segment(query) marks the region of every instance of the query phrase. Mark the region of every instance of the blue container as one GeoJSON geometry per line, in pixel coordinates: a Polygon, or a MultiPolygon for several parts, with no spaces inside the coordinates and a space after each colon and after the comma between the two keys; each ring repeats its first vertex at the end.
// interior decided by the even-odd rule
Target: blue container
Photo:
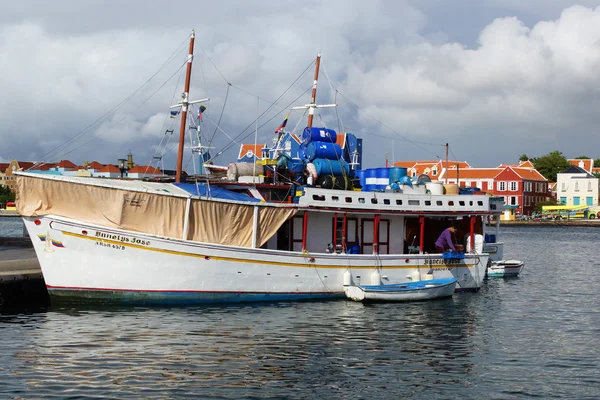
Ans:
{"type": "Polygon", "coordinates": [[[407,176],[407,168],[401,167],[390,167],[389,176],[389,183],[391,184],[396,182],[400,182],[401,178],[405,176],[407,176]]]}
{"type": "Polygon", "coordinates": [[[306,127],[302,134],[302,143],[306,144],[310,143],[314,141],[319,142],[323,142],[336,143],[337,135],[335,131],[330,129],[324,128],[312,127],[310,128],[306,127]]]}
{"type": "Polygon", "coordinates": [[[307,153],[307,148],[305,144],[303,143],[301,143],[298,148],[297,153],[297,157],[301,160],[305,161],[309,161],[307,153]]]}
{"type": "Polygon", "coordinates": [[[365,170],[365,185],[374,187],[377,183],[377,169],[373,168],[365,170]]]}
{"type": "Polygon", "coordinates": [[[306,145],[306,154],[307,158],[311,161],[318,158],[322,159],[337,160],[342,159],[342,150],[340,146],[335,143],[321,142],[311,142],[306,145]]]}
{"type": "Polygon", "coordinates": [[[485,242],[488,243],[494,243],[496,242],[496,238],[495,234],[485,234],[485,242]]]}
{"type": "Polygon", "coordinates": [[[408,176],[403,176],[405,177],[401,177],[399,181],[399,184],[412,186],[412,181],[410,177],[408,176]]]}
{"type": "Polygon", "coordinates": [[[312,164],[315,166],[318,176],[325,174],[328,175],[347,176],[349,173],[349,166],[347,162],[343,160],[338,161],[334,160],[323,159],[317,158],[312,161],[312,164]]]}
{"type": "Polygon", "coordinates": [[[365,170],[358,170],[354,172],[356,173],[356,175],[359,179],[359,181],[362,188],[365,184],[365,170]]]}
{"type": "Polygon", "coordinates": [[[348,248],[348,254],[359,254],[360,252],[360,246],[357,244],[353,245],[348,248]]]}
{"type": "Polygon", "coordinates": [[[366,184],[362,186],[362,191],[365,192],[369,192],[376,191],[376,185],[372,185],[366,184]]]}
{"type": "Polygon", "coordinates": [[[380,191],[385,191],[386,188],[389,184],[389,172],[390,172],[389,168],[377,168],[376,171],[376,189],[380,191]]]}

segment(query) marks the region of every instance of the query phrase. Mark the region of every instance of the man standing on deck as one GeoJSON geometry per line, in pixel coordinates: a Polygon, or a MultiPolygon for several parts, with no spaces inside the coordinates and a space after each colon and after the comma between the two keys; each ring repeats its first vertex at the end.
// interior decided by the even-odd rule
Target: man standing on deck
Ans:
{"type": "Polygon", "coordinates": [[[452,236],[456,231],[453,225],[443,231],[435,243],[435,249],[437,253],[441,253],[449,249],[454,251],[456,250],[453,244],[452,236]]]}

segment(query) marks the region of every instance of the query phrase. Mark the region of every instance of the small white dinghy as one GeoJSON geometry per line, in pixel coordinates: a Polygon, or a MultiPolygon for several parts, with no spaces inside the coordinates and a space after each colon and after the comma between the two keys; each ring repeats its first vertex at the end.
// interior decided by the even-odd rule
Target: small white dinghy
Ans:
{"type": "Polygon", "coordinates": [[[488,277],[517,277],[520,273],[524,267],[524,263],[519,260],[501,260],[499,261],[492,261],[489,265],[487,269],[487,273],[488,277]]]}
{"type": "Polygon", "coordinates": [[[348,298],[355,301],[392,301],[396,302],[426,300],[452,296],[455,290],[457,278],[441,278],[421,281],[382,285],[362,286],[345,286],[345,293],[348,298]]]}

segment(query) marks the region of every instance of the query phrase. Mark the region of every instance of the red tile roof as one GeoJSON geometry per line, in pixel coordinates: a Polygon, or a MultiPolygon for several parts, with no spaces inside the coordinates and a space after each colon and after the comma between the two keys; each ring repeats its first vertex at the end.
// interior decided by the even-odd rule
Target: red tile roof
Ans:
{"type": "Polygon", "coordinates": [[[102,168],[98,170],[98,172],[107,173],[114,173],[112,172],[120,173],[121,171],[115,166],[111,164],[107,164],[102,168]]]}
{"type": "Polygon", "coordinates": [[[136,165],[128,171],[128,173],[149,174],[157,174],[162,175],[162,172],[158,169],[150,166],[146,166],[136,165]]]}
{"type": "Polygon", "coordinates": [[[89,166],[87,167],[98,170],[104,167],[104,165],[96,161],[93,161],[87,165],[89,166]]]}
{"type": "Polygon", "coordinates": [[[592,172],[593,168],[593,159],[569,159],[568,161],[571,165],[583,168],[584,170],[588,172],[592,172]]]}
{"type": "Polygon", "coordinates": [[[71,168],[71,169],[79,167],[77,165],[68,160],[62,160],[58,163],[58,167],[63,168],[71,168]]]}
{"type": "Polygon", "coordinates": [[[253,154],[259,158],[262,158],[262,149],[267,147],[267,145],[265,144],[242,144],[240,148],[238,159],[242,158],[248,154],[248,152],[252,152],[253,154]]]}
{"type": "Polygon", "coordinates": [[[542,181],[546,181],[548,180],[535,169],[527,168],[512,168],[514,172],[521,177],[522,179],[533,180],[542,181]]]}

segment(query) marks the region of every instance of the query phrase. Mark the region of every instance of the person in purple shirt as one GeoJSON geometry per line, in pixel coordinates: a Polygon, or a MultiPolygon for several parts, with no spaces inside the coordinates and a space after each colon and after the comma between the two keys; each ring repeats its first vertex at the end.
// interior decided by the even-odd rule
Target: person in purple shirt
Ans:
{"type": "Polygon", "coordinates": [[[449,249],[456,250],[453,243],[452,239],[452,235],[457,231],[452,225],[443,231],[435,243],[435,249],[437,253],[441,253],[449,249]]]}

